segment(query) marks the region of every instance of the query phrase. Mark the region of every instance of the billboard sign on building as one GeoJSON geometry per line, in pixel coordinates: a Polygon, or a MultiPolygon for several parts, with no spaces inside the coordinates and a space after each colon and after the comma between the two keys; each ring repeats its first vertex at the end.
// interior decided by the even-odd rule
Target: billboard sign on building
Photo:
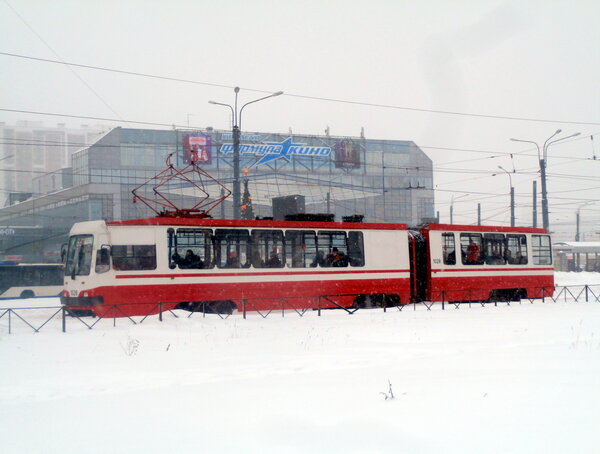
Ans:
{"type": "Polygon", "coordinates": [[[212,160],[211,151],[211,137],[203,134],[189,134],[183,136],[184,162],[187,164],[194,162],[201,164],[211,164],[212,160]]]}
{"type": "MultiPolygon", "coordinates": [[[[300,156],[304,157],[308,156],[317,157],[329,157],[331,153],[331,147],[322,147],[308,146],[304,143],[294,143],[291,137],[279,142],[264,142],[261,144],[240,144],[239,148],[241,156],[255,156],[260,158],[257,162],[253,164],[254,167],[265,164],[280,158],[290,161],[292,156],[300,156]]],[[[233,153],[233,144],[227,143],[221,146],[220,151],[225,154],[233,153]]]]}
{"type": "Polygon", "coordinates": [[[349,139],[339,141],[335,143],[335,168],[360,168],[360,153],[359,148],[355,145],[353,141],[349,139]]]}

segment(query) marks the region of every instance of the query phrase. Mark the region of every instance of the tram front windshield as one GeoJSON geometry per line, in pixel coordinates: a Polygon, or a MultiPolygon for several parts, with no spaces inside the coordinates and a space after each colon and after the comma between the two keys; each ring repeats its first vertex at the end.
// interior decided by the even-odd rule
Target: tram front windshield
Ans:
{"type": "Polygon", "coordinates": [[[90,275],[93,246],[93,235],[76,235],[70,237],[69,241],[65,271],[65,276],[90,275]]]}

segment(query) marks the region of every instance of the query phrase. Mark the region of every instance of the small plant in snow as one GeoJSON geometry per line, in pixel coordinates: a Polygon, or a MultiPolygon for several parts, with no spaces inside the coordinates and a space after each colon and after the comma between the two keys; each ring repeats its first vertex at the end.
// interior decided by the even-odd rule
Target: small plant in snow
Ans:
{"type": "Polygon", "coordinates": [[[572,325],[571,327],[571,331],[573,336],[573,340],[571,343],[571,349],[577,349],[578,346],[580,342],[580,337],[582,324],[583,320],[580,320],[580,323],[578,328],[576,332],[575,329],[572,325]]]}
{"type": "Polygon", "coordinates": [[[309,349],[312,343],[312,339],[314,332],[314,327],[311,327],[307,330],[306,337],[302,342],[301,340],[301,344],[305,350],[309,349]]]}
{"type": "Polygon", "coordinates": [[[586,350],[590,351],[600,348],[600,341],[594,341],[594,332],[592,332],[589,338],[581,335],[583,320],[580,320],[579,328],[575,329],[572,325],[571,329],[573,337],[573,340],[570,345],[570,349],[577,350],[581,344],[586,350]]]}
{"type": "Polygon", "coordinates": [[[132,338],[128,336],[127,342],[125,346],[121,344],[121,347],[127,356],[132,356],[136,354],[140,344],[139,340],[135,339],[132,338]]]}
{"type": "Polygon", "coordinates": [[[394,394],[393,394],[391,382],[388,379],[389,389],[387,393],[383,392],[380,392],[380,394],[384,395],[385,399],[386,400],[390,399],[390,400],[394,399],[394,394]]]}

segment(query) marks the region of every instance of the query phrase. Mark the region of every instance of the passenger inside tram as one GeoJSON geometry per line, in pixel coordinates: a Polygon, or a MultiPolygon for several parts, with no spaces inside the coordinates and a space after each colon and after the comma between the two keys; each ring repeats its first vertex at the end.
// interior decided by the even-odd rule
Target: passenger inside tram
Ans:
{"type": "Polygon", "coordinates": [[[238,255],[236,251],[231,251],[228,258],[227,258],[225,266],[227,268],[239,268],[240,266],[238,255]]]}
{"type": "Polygon", "coordinates": [[[266,266],[269,267],[274,268],[280,268],[282,263],[279,257],[278,249],[276,245],[273,245],[272,248],[269,259],[266,262],[266,266]]]}
{"type": "Polygon", "coordinates": [[[321,266],[325,266],[325,260],[324,253],[322,250],[318,250],[310,266],[313,267],[321,266]]]}
{"type": "Polygon", "coordinates": [[[199,256],[195,254],[191,249],[187,249],[185,257],[182,258],[177,252],[173,256],[173,261],[182,269],[198,269],[203,268],[203,263],[199,256]]]}

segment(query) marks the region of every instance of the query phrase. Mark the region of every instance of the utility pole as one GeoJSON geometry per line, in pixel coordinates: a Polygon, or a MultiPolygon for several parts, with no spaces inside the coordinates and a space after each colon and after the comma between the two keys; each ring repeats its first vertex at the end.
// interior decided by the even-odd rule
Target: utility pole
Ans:
{"type": "Polygon", "coordinates": [[[533,206],[532,219],[533,227],[536,228],[537,226],[537,182],[535,179],[533,182],[533,206]]]}
{"type": "Polygon", "coordinates": [[[546,174],[546,164],[545,159],[540,159],[539,163],[540,167],[541,177],[542,206],[542,214],[543,228],[548,231],[549,229],[549,224],[548,201],[547,197],[546,174]]]}
{"type": "MultiPolygon", "coordinates": [[[[450,209],[450,224],[453,224],[453,209],[454,201],[455,199],[453,194],[451,198],[450,209]]],[[[471,195],[469,194],[464,194],[456,198],[456,200],[471,195]]]]}
{"type": "MultiPolygon", "coordinates": [[[[233,149],[233,168],[234,172],[233,177],[233,209],[234,219],[240,219],[240,211],[241,207],[240,196],[240,151],[239,153],[240,145],[240,130],[237,124],[232,127],[233,149]]],[[[237,91],[236,93],[236,107],[237,105],[237,91]]]]}
{"type": "MultiPolygon", "coordinates": [[[[576,213],[576,232],[575,241],[578,242],[580,238],[580,213],[579,208],[576,213]]],[[[580,255],[578,252],[576,255],[576,270],[580,272],[580,255]]]]}
{"type": "Polygon", "coordinates": [[[514,188],[512,185],[510,189],[511,205],[511,218],[510,223],[511,221],[511,227],[515,227],[515,195],[514,188]]]}
{"type": "Polygon", "coordinates": [[[481,205],[482,204],[478,203],[477,212],[477,225],[481,226],[481,205]]]}
{"type": "Polygon", "coordinates": [[[386,219],[386,199],[385,178],[385,158],[383,150],[381,155],[382,161],[382,185],[383,207],[383,220],[385,223],[386,219]]]}
{"type": "Polygon", "coordinates": [[[497,167],[502,170],[507,174],[509,178],[510,190],[510,207],[511,217],[510,219],[511,227],[515,227],[515,206],[514,187],[512,183],[512,180],[511,173],[505,169],[501,166],[497,167]]]}

